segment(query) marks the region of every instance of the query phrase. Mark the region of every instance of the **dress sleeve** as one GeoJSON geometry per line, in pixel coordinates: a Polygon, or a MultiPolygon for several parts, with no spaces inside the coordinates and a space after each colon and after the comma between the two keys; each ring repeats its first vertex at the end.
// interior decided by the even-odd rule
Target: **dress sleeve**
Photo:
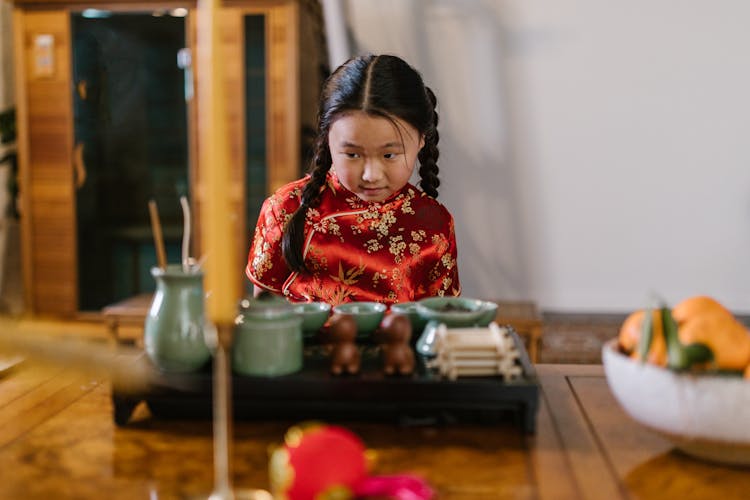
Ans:
{"type": "Polygon", "coordinates": [[[260,287],[276,293],[281,293],[281,289],[290,272],[283,258],[281,242],[284,226],[288,217],[280,202],[280,198],[277,194],[266,199],[262,207],[254,233],[253,241],[249,251],[246,275],[251,282],[260,287]]]}
{"type": "Polygon", "coordinates": [[[429,283],[427,287],[427,296],[458,296],[461,292],[457,264],[457,247],[453,219],[450,215],[447,231],[439,235],[439,240],[437,243],[437,260],[432,268],[429,272],[429,283]]]}

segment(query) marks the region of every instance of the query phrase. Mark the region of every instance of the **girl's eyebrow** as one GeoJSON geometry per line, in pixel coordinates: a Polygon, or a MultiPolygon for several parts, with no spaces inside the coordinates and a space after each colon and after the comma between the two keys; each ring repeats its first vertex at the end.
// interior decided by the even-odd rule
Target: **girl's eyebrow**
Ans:
{"type": "MultiPolygon", "coordinates": [[[[393,147],[403,148],[403,144],[400,142],[388,142],[380,147],[380,149],[395,148],[393,147]]],[[[363,147],[357,144],[348,141],[344,141],[340,143],[340,147],[359,148],[363,147]]]]}

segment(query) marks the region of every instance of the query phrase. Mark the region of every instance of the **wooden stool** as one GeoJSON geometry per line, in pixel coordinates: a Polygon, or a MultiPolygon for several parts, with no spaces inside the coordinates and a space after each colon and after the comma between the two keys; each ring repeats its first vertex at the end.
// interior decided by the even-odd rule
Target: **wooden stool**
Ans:
{"type": "Polygon", "coordinates": [[[526,341],[528,354],[531,362],[538,363],[538,355],[543,333],[543,323],[542,318],[538,311],[535,303],[531,301],[506,301],[494,300],[498,305],[498,311],[495,321],[500,325],[509,325],[526,341]]]}
{"type": "Polygon", "coordinates": [[[147,293],[132,297],[104,307],[101,311],[107,324],[108,332],[115,342],[120,343],[134,343],[140,345],[142,341],[142,332],[145,320],[152,302],[153,294],[147,293]],[[120,330],[121,325],[135,326],[139,326],[140,330],[138,335],[125,337],[120,330]]]}

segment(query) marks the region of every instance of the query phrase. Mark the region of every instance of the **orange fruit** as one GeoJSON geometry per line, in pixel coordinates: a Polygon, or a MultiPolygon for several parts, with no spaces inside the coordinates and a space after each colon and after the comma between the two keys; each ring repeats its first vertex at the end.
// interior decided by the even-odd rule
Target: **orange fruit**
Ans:
{"type": "MultiPolygon", "coordinates": [[[[623,351],[629,354],[631,358],[638,359],[638,344],[641,338],[643,321],[645,314],[644,310],[637,310],[628,316],[623,323],[619,331],[618,341],[623,351]]],[[[658,309],[652,311],[653,331],[652,339],[647,358],[647,362],[665,367],[667,361],[666,348],[661,319],[658,309]]]]}
{"type": "Polygon", "coordinates": [[[673,307],[672,312],[673,317],[678,325],[693,318],[705,315],[711,315],[716,314],[734,318],[731,312],[720,303],[711,297],[705,296],[695,296],[684,300],[673,307]]]}
{"type": "Polygon", "coordinates": [[[671,312],[678,325],[678,333],[681,343],[686,344],[697,342],[705,344],[713,352],[715,364],[720,368],[734,370],[744,370],[750,361],[750,333],[744,325],[737,321],[733,314],[719,302],[709,296],[695,296],[684,300],[675,306],[671,312]]]}
{"type": "Polygon", "coordinates": [[[636,349],[641,333],[641,327],[644,314],[644,310],[637,310],[629,315],[624,321],[619,330],[618,341],[619,345],[623,352],[631,353],[636,349]]]}
{"type": "Polygon", "coordinates": [[[688,319],[678,326],[679,339],[684,345],[696,342],[705,344],[713,353],[715,362],[718,368],[733,370],[743,370],[750,362],[750,332],[730,314],[729,316],[722,313],[705,314],[688,319]]]}

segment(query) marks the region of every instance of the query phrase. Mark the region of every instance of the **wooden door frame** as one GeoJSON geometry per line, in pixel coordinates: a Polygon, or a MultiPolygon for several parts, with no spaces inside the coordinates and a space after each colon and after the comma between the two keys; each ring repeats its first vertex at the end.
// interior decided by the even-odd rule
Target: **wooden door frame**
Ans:
{"type": "MultiPolygon", "coordinates": [[[[22,263],[25,310],[30,314],[40,313],[67,316],[78,315],[78,272],[73,167],[74,128],[72,90],[68,90],[64,122],[66,129],[64,161],[57,162],[69,166],[69,185],[59,189],[72,191],[69,209],[73,215],[70,230],[73,234],[72,254],[64,264],[71,277],[71,283],[61,284],[56,292],[68,298],[60,308],[49,308],[50,300],[40,305],[37,274],[45,271],[38,266],[34,211],[38,202],[32,180],[32,135],[36,132],[30,130],[30,95],[35,92],[29,66],[32,48],[28,20],[32,16],[60,16],[64,21],[62,44],[56,44],[56,77],[67,79],[58,83],[72,89],[72,37],[70,15],[88,8],[126,12],[149,11],[157,8],[187,7],[189,11],[185,27],[187,43],[193,54],[194,90],[199,86],[195,46],[195,2],[96,1],[70,2],[63,0],[15,0],[13,9],[15,76],[18,130],[18,151],[21,223],[22,263]]],[[[245,174],[245,133],[246,129],[244,75],[244,27],[241,21],[245,15],[260,14],[265,16],[266,64],[266,194],[299,177],[300,159],[299,5],[297,0],[230,0],[223,3],[221,15],[235,25],[235,31],[227,31],[227,36],[234,37],[234,54],[240,56],[229,60],[235,73],[234,81],[228,81],[236,98],[237,109],[229,117],[230,143],[234,145],[230,157],[235,178],[236,190],[226,194],[241,206],[236,226],[240,260],[244,261],[253,234],[247,234],[245,174]]],[[[198,111],[194,101],[187,102],[188,114],[188,172],[194,221],[193,256],[203,246],[200,237],[202,187],[197,140],[198,111]]],[[[243,265],[238,270],[238,279],[244,280],[243,265]]]]}
{"type": "Polygon", "coordinates": [[[48,225],[56,226],[52,219],[74,220],[75,208],[75,193],[73,189],[73,108],[69,93],[71,77],[71,47],[69,10],[59,7],[52,10],[35,9],[27,11],[15,5],[13,14],[15,74],[18,128],[18,152],[22,250],[21,257],[24,288],[24,307],[27,312],[33,314],[39,309],[40,304],[54,314],[73,315],[78,309],[77,242],[74,234],[68,246],[59,241],[41,241],[40,234],[33,229],[46,217],[48,225]],[[45,34],[53,35],[52,72],[48,75],[33,75],[31,62],[34,57],[34,37],[45,34]],[[62,273],[68,277],[56,283],[48,276],[47,286],[42,290],[34,286],[37,273],[62,273]],[[33,143],[56,137],[58,148],[33,148],[33,143]],[[70,253],[49,257],[58,249],[56,242],[70,253]],[[34,121],[45,125],[31,130],[32,114],[34,121]],[[61,173],[68,178],[69,182],[58,182],[61,173]],[[54,99],[56,93],[67,97],[54,99]],[[53,106],[58,106],[52,114],[48,114],[53,106]],[[61,165],[69,168],[67,175],[61,165]],[[36,165],[35,172],[31,171],[32,164],[36,165]],[[33,175],[43,173],[37,180],[33,175]]]}
{"type": "MultiPolygon", "coordinates": [[[[233,192],[227,194],[235,205],[237,242],[238,268],[237,278],[244,283],[244,265],[252,236],[247,231],[246,208],[246,132],[247,128],[244,63],[244,15],[263,15],[265,20],[266,102],[266,194],[270,194],[283,185],[298,178],[300,173],[299,146],[300,142],[299,41],[299,6],[297,0],[256,0],[251,2],[233,1],[225,2],[219,15],[223,28],[221,42],[227,58],[224,62],[226,94],[237,96],[227,107],[227,128],[229,136],[229,157],[232,167],[233,192]]],[[[192,169],[191,185],[195,187],[196,201],[196,248],[204,249],[200,231],[203,190],[197,142],[198,113],[194,102],[190,105],[192,151],[197,168],[192,169]]],[[[191,15],[191,51],[195,54],[195,15],[191,15]]],[[[200,66],[200,61],[194,59],[194,67],[200,66]]]]}

